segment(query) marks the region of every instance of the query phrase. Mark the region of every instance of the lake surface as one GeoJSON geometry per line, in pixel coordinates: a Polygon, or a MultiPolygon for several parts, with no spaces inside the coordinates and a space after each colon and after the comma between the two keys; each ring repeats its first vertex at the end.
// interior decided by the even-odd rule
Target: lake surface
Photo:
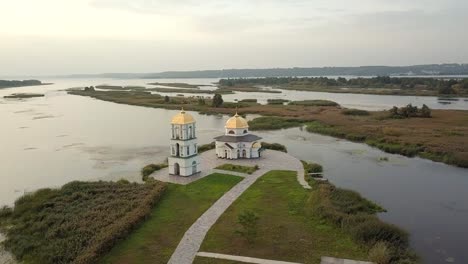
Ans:
{"type": "MultiPolygon", "coordinates": [[[[68,95],[59,89],[100,84],[141,85],[151,80],[66,80],[54,80],[56,84],[47,86],[0,89],[0,96],[18,92],[45,92],[46,97],[21,100],[7,100],[0,97],[0,118],[2,125],[0,132],[0,181],[0,204],[12,204],[15,199],[24,193],[44,187],[58,187],[72,180],[116,180],[123,178],[140,181],[139,170],[148,163],[164,161],[168,153],[169,123],[171,118],[177,111],[130,106],[100,101],[91,98],[68,95]]],[[[386,208],[388,212],[380,215],[383,220],[399,225],[410,232],[412,245],[424,259],[424,263],[444,263],[447,258],[454,258],[455,263],[468,263],[468,191],[468,170],[420,159],[388,154],[365,145],[313,134],[294,128],[286,130],[256,133],[267,141],[285,144],[291,154],[305,160],[318,162],[324,165],[326,176],[336,185],[355,190],[386,208]],[[389,162],[380,162],[379,157],[389,157],[389,162]]],[[[223,133],[225,118],[193,114],[198,123],[198,133],[200,144],[211,142],[213,137],[223,133]]],[[[175,81],[208,84],[214,79],[184,80],[175,81]]],[[[385,96],[371,96],[382,108],[385,96]]],[[[363,101],[353,101],[348,104],[371,105],[363,101]]],[[[344,96],[343,101],[349,94],[326,94],[330,96],[344,96]]],[[[413,98],[398,96],[400,102],[413,98]]],[[[158,80],[162,82],[175,80],[158,80]]]]}

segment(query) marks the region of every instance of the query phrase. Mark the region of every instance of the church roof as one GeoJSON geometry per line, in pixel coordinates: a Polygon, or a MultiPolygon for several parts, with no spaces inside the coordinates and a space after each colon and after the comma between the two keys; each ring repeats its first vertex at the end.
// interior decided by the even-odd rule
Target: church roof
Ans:
{"type": "Polygon", "coordinates": [[[216,137],[214,139],[221,142],[253,142],[262,139],[262,138],[252,134],[246,134],[248,135],[238,136],[232,136],[224,135],[216,137]]]}
{"type": "Polygon", "coordinates": [[[195,123],[195,120],[192,115],[191,115],[187,113],[182,109],[179,114],[175,115],[172,119],[171,124],[183,125],[184,124],[195,123]]]}
{"type": "Polygon", "coordinates": [[[248,122],[242,117],[236,113],[235,115],[227,120],[225,127],[228,129],[246,128],[250,127],[248,125],[248,122]]]}

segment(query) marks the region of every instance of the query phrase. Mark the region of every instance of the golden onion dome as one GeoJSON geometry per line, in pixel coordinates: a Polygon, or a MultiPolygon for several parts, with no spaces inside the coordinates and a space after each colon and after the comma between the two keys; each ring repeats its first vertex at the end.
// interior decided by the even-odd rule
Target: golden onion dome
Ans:
{"type": "Polygon", "coordinates": [[[248,122],[242,117],[236,113],[235,115],[227,120],[225,127],[228,129],[246,128],[250,127],[248,125],[248,122]]]}
{"type": "Polygon", "coordinates": [[[195,120],[192,115],[191,115],[187,113],[182,109],[179,114],[175,115],[172,119],[171,124],[181,125],[193,123],[195,122],[195,120]]]}

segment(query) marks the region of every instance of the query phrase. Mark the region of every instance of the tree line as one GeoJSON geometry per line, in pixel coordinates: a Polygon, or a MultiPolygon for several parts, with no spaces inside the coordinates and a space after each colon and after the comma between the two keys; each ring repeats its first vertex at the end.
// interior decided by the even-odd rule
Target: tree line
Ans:
{"type": "Polygon", "coordinates": [[[18,80],[0,80],[0,88],[17,87],[27,86],[40,85],[42,84],[42,82],[38,80],[22,80],[24,81],[18,80]]]}
{"type": "Polygon", "coordinates": [[[377,76],[379,77],[365,78],[360,77],[358,78],[347,79],[342,77],[335,78],[321,77],[279,77],[257,78],[248,78],[222,79],[218,82],[220,86],[227,86],[229,87],[241,85],[292,85],[290,86],[299,85],[321,87],[337,87],[360,88],[387,88],[410,89],[423,89],[436,90],[441,94],[456,94],[464,92],[468,94],[468,78],[458,79],[429,78],[413,77],[403,78],[384,76],[377,76]]]}

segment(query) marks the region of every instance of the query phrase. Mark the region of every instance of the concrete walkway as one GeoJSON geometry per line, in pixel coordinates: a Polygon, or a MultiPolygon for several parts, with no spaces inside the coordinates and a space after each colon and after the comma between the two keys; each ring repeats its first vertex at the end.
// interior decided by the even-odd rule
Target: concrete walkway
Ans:
{"type": "Polygon", "coordinates": [[[202,153],[201,158],[203,172],[196,176],[184,178],[167,175],[167,170],[157,172],[151,176],[158,180],[184,184],[188,183],[206,176],[213,172],[213,168],[226,163],[248,166],[259,165],[259,170],[250,175],[244,175],[244,179],[221,197],[188,229],[170,259],[168,263],[175,264],[189,264],[193,262],[208,231],[231,204],[260,177],[267,172],[273,170],[284,170],[297,171],[298,179],[302,186],[306,186],[310,188],[304,180],[304,172],[302,164],[298,159],[286,153],[268,150],[264,151],[261,158],[257,159],[227,160],[216,158],[215,152],[213,150],[202,153]]]}
{"type": "Polygon", "coordinates": [[[251,257],[239,256],[223,254],[204,252],[198,252],[197,256],[213,258],[217,259],[232,260],[240,262],[250,263],[261,264],[301,264],[299,263],[293,262],[289,262],[272,260],[256,258],[251,257]]]}

